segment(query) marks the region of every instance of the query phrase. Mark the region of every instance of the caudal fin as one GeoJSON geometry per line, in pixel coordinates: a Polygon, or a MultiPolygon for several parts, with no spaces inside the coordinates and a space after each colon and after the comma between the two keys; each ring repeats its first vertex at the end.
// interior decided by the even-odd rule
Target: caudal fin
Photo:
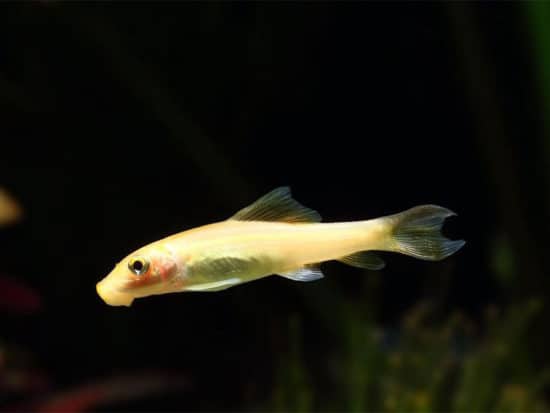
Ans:
{"type": "Polygon", "coordinates": [[[425,260],[436,261],[441,260],[453,254],[465,244],[465,240],[452,240],[448,239],[442,235],[441,229],[445,219],[456,214],[448,209],[434,205],[422,205],[410,209],[401,213],[387,217],[391,224],[389,244],[390,250],[425,260]]]}

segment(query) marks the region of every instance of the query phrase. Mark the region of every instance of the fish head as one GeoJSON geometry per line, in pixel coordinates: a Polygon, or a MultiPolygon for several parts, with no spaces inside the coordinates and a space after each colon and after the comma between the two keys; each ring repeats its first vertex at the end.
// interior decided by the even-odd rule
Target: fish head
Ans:
{"type": "Polygon", "coordinates": [[[96,285],[97,294],[109,305],[116,306],[130,306],[135,298],[137,298],[174,291],[177,284],[178,264],[172,252],[167,249],[152,245],[136,251],[120,261],[110,273],[96,285]]]}

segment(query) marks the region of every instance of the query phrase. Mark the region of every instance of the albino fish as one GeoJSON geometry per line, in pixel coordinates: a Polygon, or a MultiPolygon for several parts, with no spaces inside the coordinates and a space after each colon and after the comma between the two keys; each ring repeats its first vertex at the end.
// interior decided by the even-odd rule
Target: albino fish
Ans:
{"type": "Polygon", "coordinates": [[[454,253],[466,243],[462,240],[449,240],[440,233],[445,218],[455,215],[451,210],[435,205],[424,205],[415,207],[400,213],[370,220],[348,222],[320,223],[321,217],[317,212],[302,205],[293,199],[289,187],[281,187],[274,190],[226,220],[185,231],[149,244],[128,255],[96,286],[98,294],[107,304],[117,306],[130,306],[135,298],[184,291],[217,291],[274,274],[296,281],[313,281],[324,277],[318,265],[322,261],[336,260],[355,267],[377,270],[384,267],[384,262],[371,251],[392,251],[425,260],[438,261],[454,253]]]}

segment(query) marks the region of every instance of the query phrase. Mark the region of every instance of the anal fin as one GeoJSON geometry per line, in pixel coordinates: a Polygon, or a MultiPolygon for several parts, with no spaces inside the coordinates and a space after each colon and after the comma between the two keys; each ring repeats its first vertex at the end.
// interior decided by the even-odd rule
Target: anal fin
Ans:
{"type": "Polygon", "coordinates": [[[385,262],[374,253],[370,251],[362,251],[343,257],[337,260],[343,263],[354,267],[367,269],[372,270],[379,270],[385,267],[385,262]]]}

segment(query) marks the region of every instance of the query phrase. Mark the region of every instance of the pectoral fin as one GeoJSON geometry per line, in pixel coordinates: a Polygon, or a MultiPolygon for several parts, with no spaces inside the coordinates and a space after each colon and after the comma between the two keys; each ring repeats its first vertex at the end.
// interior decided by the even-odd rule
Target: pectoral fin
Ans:
{"type": "Polygon", "coordinates": [[[226,289],[237,284],[241,283],[242,280],[239,278],[231,278],[225,280],[207,283],[189,286],[184,289],[187,291],[218,291],[226,289]]]}
{"type": "Polygon", "coordinates": [[[204,278],[207,274],[217,278],[228,277],[232,277],[237,278],[248,271],[252,265],[256,265],[253,259],[248,259],[229,256],[225,257],[206,259],[202,259],[197,262],[192,264],[192,271],[199,274],[204,278]]]}

